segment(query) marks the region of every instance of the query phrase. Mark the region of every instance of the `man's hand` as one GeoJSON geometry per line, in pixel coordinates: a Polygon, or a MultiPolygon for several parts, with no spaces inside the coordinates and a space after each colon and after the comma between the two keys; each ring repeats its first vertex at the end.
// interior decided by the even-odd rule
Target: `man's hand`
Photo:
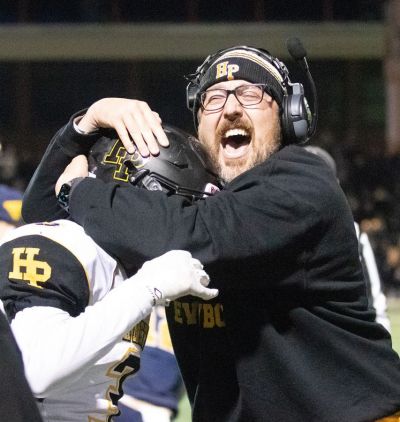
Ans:
{"type": "Polygon", "coordinates": [[[181,250],[174,250],[164,254],[157,258],[146,262],[134,277],[138,277],[141,283],[145,284],[153,294],[154,301],[154,305],[159,304],[164,305],[170,301],[185,295],[191,295],[199,297],[205,300],[210,300],[218,295],[218,290],[207,288],[209,281],[209,277],[203,269],[203,266],[198,259],[193,258],[189,252],[181,250]]]}
{"type": "Polygon", "coordinates": [[[94,103],[78,123],[78,127],[85,132],[91,132],[99,128],[114,128],[118,134],[120,139],[129,153],[135,153],[135,144],[141,155],[145,157],[150,154],[155,155],[159,155],[159,145],[167,147],[169,143],[161,125],[161,120],[157,112],[152,111],[146,102],[122,98],[104,98],[94,103]]]}
{"type": "Polygon", "coordinates": [[[87,158],[83,155],[79,155],[72,159],[71,163],[66,167],[64,171],[58,179],[55,186],[55,192],[57,196],[60,190],[60,189],[63,184],[72,180],[78,177],[88,177],[88,163],[87,158]]]}

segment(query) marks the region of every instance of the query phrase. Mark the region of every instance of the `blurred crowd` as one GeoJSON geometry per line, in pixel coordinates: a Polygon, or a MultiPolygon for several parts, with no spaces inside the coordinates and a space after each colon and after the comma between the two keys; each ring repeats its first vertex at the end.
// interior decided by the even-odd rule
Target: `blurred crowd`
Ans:
{"type": "Polygon", "coordinates": [[[399,177],[400,155],[388,157],[369,160],[361,160],[350,168],[349,179],[347,185],[348,194],[355,218],[360,224],[361,229],[368,233],[374,249],[386,295],[400,295],[400,181],[399,177]]]}
{"type": "Polygon", "coordinates": [[[377,138],[365,142],[355,139],[353,143],[348,138],[344,144],[336,143],[331,136],[320,136],[317,142],[333,156],[337,165],[338,177],[352,209],[355,221],[359,223],[361,230],[367,233],[373,247],[381,277],[385,294],[389,296],[400,296],[400,153],[390,155],[385,152],[384,142],[379,142],[377,138]]]}

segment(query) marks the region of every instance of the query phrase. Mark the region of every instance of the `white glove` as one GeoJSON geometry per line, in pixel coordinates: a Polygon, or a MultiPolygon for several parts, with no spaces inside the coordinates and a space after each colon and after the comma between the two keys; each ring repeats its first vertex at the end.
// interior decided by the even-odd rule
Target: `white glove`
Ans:
{"type": "Polygon", "coordinates": [[[168,305],[170,301],[185,295],[193,295],[205,300],[210,300],[218,295],[218,290],[205,287],[209,284],[209,275],[203,270],[203,266],[198,259],[193,258],[189,252],[181,250],[173,250],[145,263],[136,275],[147,287],[153,295],[153,305],[168,305]]]}

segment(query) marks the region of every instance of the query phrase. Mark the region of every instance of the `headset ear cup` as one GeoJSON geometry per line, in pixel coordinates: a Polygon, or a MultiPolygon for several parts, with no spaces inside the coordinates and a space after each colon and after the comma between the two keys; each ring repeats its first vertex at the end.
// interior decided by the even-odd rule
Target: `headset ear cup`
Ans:
{"type": "Polygon", "coordinates": [[[289,102],[288,100],[290,96],[286,95],[283,98],[281,109],[281,121],[282,139],[285,144],[290,143],[293,138],[293,128],[289,126],[291,122],[288,119],[289,114],[290,110],[288,110],[288,106],[289,102]]]}
{"type": "Polygon", "coordinates": [[[310,121],[310,112],[306,98],[304,96],[301,84],[293,84],[293,94],[284,96],[282,104],[282,114],[281,118],[282,136],[284,143],[303,143],[307,141],[309,137],[310,121]]]}
{"type": "Polygon", "coordinates": [[[291,96],[290,101],[288,108],[290,112],[288,119],[290,120],[290,124],[293,132],[293,138],[295,143],[305,143],[308,139],[310,123],[309,122],[308,115],[306,107],[306,102],[305,98],[303,94],[296,94],[291,96]]]}

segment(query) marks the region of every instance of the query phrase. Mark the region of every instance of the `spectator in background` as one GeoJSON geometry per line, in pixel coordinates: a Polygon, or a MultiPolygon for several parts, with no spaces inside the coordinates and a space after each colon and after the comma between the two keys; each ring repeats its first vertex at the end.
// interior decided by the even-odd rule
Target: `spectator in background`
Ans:
{"type": "MultiPolygon", "coordinates": [[[[22,223],[21,209],[22,207],[22,198],[23,196],[21,192],[11,187],[4,184],[0,184],[0,240],[11,230],[22,223]]],[[[0,299],[0,310],[4,311],[2,302],[0,299]]]]}
{"type": "MultiPolygon", "coordinates": [[[[387,304],[386,297],[382,289],[382,284],[381,279],[377,265],[374,252],[367,233],[360,230],[360,226],[355,221],[356,232],[359,240],[360,256],[367,285],[370,304],[374,309],[376,313],[376,321],[382,324],[390,333],[390,321],[387,314],[387,304]]],[[[331,155],[324,149],[317,146],[305,146],[306,149],[323,159],[326,164],[330,167],[337,177],[337,169],[335,161],[331,155]]]]}
{"type": "Polygon", "coordinates": [[[384,265],[386,280],[385,278],[386,287],[388,294],[395,296],[399,296],[400,292],[400,247],[398,243],[388,243],[385,248],[384,265]]]}
{"type": "Polygon", "coordinates": [[[8,231],[21,224],[22,220],[21,217],[22,193],[19,191],[6,185],[0,184],[0,200],[1,198],[0,207],[0,238],[2,238],[8,231]]]}

